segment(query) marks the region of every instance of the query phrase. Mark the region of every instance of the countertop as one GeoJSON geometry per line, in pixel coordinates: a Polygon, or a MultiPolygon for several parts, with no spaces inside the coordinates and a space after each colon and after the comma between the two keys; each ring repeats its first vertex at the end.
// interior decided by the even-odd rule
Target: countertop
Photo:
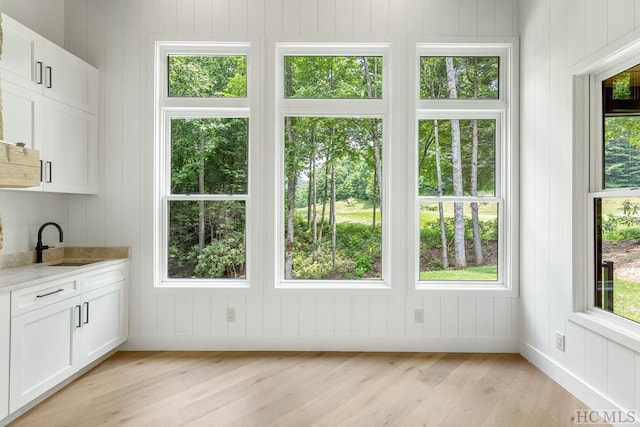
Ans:
{"type": "Polygon", "coordinates": [[[4,255],[0,256],[0,292],[6,292],[32,285],[43,280],[52,280],[75,273],[79,274],[96,269],[120,263],[128,258],[128,248],[114,247],[76,247],[72,248],[55,248],[57,250],[45,251],[44,263],[37,264],[33,262],[33,257],[28,256],[33,252],[4,255]],[[60,262],[91,262],[83,265],[57,266],[60,262]]]}

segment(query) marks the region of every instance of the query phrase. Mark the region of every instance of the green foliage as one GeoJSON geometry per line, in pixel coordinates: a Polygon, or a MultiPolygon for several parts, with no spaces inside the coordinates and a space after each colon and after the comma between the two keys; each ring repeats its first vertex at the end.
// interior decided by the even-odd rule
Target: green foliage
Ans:
{"type": "Polygon", "coordinates": [[[285,74],[285,97],[290,98],[324,99],[375,98],[382,98],[382,57],[374,56],[370,57],[352,56],[286,56],[284,60],[285,74]],[[367,84],[367,76],[369,80],[367,84]]]}
{"type": "Polygon", "coordinates": [[[245,244],[244,240],[245,226],[245,207],[243,202],[221,201],[171,201],[169,207],[169,254],[168,277],[173,278],[234,278],[243,277],[245,272],[245,244]],[[203,234],[204,242],[202,249],[200,245],[200,220],[201,216],[204,226],[203,234]]]}
{"type": "Polygon", "coordinates": [[[295,226],[296,234],[294,242],[294,279],[315,280],[319,279],[332,280],[352,280],[381,277],[381,227],[377,226],[374,231],[370,225],[356,223],[337,223],[336,261],[334,266],[332,261],[331,240],[331,232],[329,224],[325,223],[323,242],[314,243],[311,232],[306,226],[305,219],[299,215],[295,216],[295,226]]]}
{"type": "MultiPolygon", "coordinates": [[[[378,141],[382,141],[382,123],[380,119],[321,117],[290,117],[294,141],[285,136],[285,168],[286,174],[284,188],[287,188],[290,173],[294,173],[296,181],[295,206],[297,210],[309,205],[309,190],[310,180],[313,174],[311,164],[315,164],[315,176],[317,193],[315,203],[320,204],[324,203],[328,206],[331,195],[331,167],[335,167],[336,193],[336,200],[345,200],[356,199],[374,201],[379,205],[380,198],[378,188],[374,186],[375,166],[375,149],[373,145],[374,134],[378,141]],[[325,184],[327,189],[327,201],[324,197],[325,184]]],[[[288,195],[285,191],[285,207],[288,206],[288,195]]],[[[382,156],[382,149],[378,147],[379,155],[382,156]]],[[[285,128],[287,123],[285,118],[285,128]]]]}
{"type": "Polygon", "coordinates": [[[603,234],[602,238],[607,241],[614,241],[640,239],[640,203],[635,203],[625,199],[617,210],[621,213],[616,214],[609,212],[600,222],[601,229],[603,234]]]}
{"type": "Polygon", "coordinates": [[[640,186],[640,118],[636,116],[626,116],[624,117],[605,117],[604,168],[605,188],[626,188],[640,186]]]}
{"type": "Polygon", "coordinates": [[[197,257],[197,266],[195,267],[194,276],[198,278],[242,277],[244,273],[245,254],[244,233],[237,231],[231,231],[222,238],[211,241],[204,249],[202,254],[197,257]]]}
{"type": "MultiPolygon", "coordinates": [[[[451,120],[420,120],[418,132],[419,176],[419,194],[423,196],[437,196],[437,185],[435,137],[437,131],[440,150],[440,161],[443,195],[453,195],[453,160],[451,126],[451,120]]],[[[495,120],[475,120],[478,128],[478,154],[477,189],[479,194],[495,194],[495,147],[496,143],[495,132],[495,120]]],[[[461,151],[463,170],[463,187],[465,195],[470,195],[472,175],[471,171],[473,139],[472,132],[472,120],[460,120],[461,151]]]]}
{"type": "MultiPolygon", "coordinates": [[[[486,57],[471,56],[467,57],[453,57],[453,61],[455,73],[458,99],[497,99],[499,95],[499,57],[486,57]]],[[[449,91],[447,81],[446,58],[440,56],[436,57],[422,56],[420,60],[420,95],[422,99],[442,99],[449,98],[449,91]]]]}
{"type": "Polygon", "coordinates": [[[248,118],[201,118],[184,119],[171,119],[171,188],[173,194],[241,194],[247,192],[248,160],[248,118]]]}
{"type": "MultiPolygon", "coordinates": [[[[424,222],[420,229],[420,256],[421,272],[435,271],[439,271],[443,269],[443,262],[441,256],[441,250],[442,246],[439,220],[424,222]]],[[[488,252],[494,250],[493,246],[498,238],[498,221],[496,217],[493,219],[481,220],[479,224],[481,239],[483,246],[483,253],[487,254],[488,252]]],[[[452,259],[454,254],[452,244],[454,237],[454,217],[445,217],[444,219],[448,249],[449,258],[452,259]]],[[[472,222],[472,218],[465,218],[465,238],[468,243],[466,248],[471,249],[472,245],[469,243],[473,240],[472,222]]],[[[460,277],[458,280],[467,280],[460,277]]],[[[470,253],[468,258],[472,258],[470,253]]],[[[495,280],[495,276],[491,280],[495,280]]]]}
{"type": "Polygon", "coordinates": [[[631,88],[630,84],[631,72],[624,72],[617,75],[613,77],[613,99],[618,100],[622,100],[631,99],[631,88]]]}
{"type": "Polygon", "coordinates": [[[247,97],[247,92],[246,88],[247,64],[246,56],[220,56],[198,55],[170,55],[168,59],[169,75],[169,97],[247,97]]]}

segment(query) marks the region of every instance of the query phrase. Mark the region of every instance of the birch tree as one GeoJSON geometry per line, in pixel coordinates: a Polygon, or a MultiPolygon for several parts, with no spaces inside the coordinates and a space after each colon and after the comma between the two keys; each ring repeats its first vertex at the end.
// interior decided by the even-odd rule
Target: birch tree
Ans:
{"type": "MultiPolygon", "coordinates": [[[[450,119],[451,127],[452,155],[453,185],[453,195],[459,197],[463,196],[463,183],[462,166],[461,143],[461,137],[459,119],[450,119]]],[[[464,207],[462,202],[454,202],[454,237],[455,265],[459,268],[463,268],[467,266],[466,260],[465,241],[464,207]]],[[[452,57],[446,57],[447,80],[449,91],[449,98],[453,99],[457,99],[456,75],[452,57]]]]}

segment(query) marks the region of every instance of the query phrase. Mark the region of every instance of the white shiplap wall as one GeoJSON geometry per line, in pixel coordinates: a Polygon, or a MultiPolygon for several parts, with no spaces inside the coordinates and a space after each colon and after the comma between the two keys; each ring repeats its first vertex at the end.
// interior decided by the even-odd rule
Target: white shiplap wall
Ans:
{"type": "MultiPolygon", "coordinates": [[[[572,67],[587,62],[634,32],[640,38],[640,0],[527,0],[520,3],[521,62],[521,207],[521,279],[522,353],[593,408],[605,410],[618,408],[640,412],[640,354],[606,336],[571,321],[573,280],[572,267],[581,254],[573,251],[572,234],[573,214],[580,216],[583,209],[573,206],[572,167],[573,146],[572,117],[572,67]],[[566,353],[555,349],[555,331],[566,334],[566,353]]],[[[589,149],[587,140],[582,151],[589,149]]]]}
{"type": "MultiPolygon", "coordinates": [[[[154,290],[152,280],[152,154],[150,41],[152,37],[250,41],[261,45],[260,55],[273,55],[273,43],[280,40],[379,41],[401,43],[418,38],[425,41],[454,36],[517,36],[518,10],[511,0],[268,0],[136,0],[132,1],[66,0],[67,47],[97,66],[102,71],[101,156],[104,180],[100,197],[73,197],[70,210],[78,218],[70,224],[73,237],[79,244],[100,243],[132,246],[131,338],[129,348],[380,348],[450,350],[516,351],[518,336],[518,302],[513,298],[407,295],[408,277],[398,270],[391,293],[309,293],[279,294],[269,290],[270,281],[254,273],[250,292],[154,290]],[[224,313],[229,306],[237,308],[237,322],[227,324],[224,313]],[[425,308],[425,324],[415,324],[413,317],[414,308],[425,308]]],[[[272,155],[273,140],[266,125],[272,118],[272,107],[265,100],[273,70],[262,69],[259,123],[268,135],[255,150],[257,158],[272,155]]],[[[397,93],[399,107],[395,113],[396,140],[404,137],[405,123],[400,110],[405,108],[403,93],[397,93]]],[[[253,264],[271,273],[267,254],[254,253],[253,264]]],[[[254,195],[254,201],[273,208],[275,188],[267,195],[254,195]]],[[[391,244],[403,249],[408,235],[393,236],[391,244]]],[[[258,230],[256,236],[275,239],[268,231],[258,230]]],[[[405,159],[398,159],[397,170],[403,170],[405,159]]]]}
{"type": "MultiPolygon", "coordinates": [[[[101,71],[99,132],[100,140],[101,185],[99,196],[14,196],[0,191],[0,210],[7,219],[51,202],[53,214],[60,211],[61,219],[68,245],[125,245],[131,248],[130,348],[204,349],[213,348],[256,349],[417,349],[437,351],[518,351],[518,299],[508,297],[416,294],[406,292],[412,284],[402,265],[394,268],[391,292],[319,292],[277,293],[270,290],[273,268],[269,254],[252,253],[254,272],[250,291],[182,291],[158,290],[153,288],[153,174],[151,41],[153,37],[250,41],[258,44],[267,64],[273,64],[273,44],[277,41],[378,41],[394,43],[396,80],[402,83],[406,71],[403,56],[412,57],[411,41],[433,41],[443,37],[476,37],[513,36],[518,34],[518,7],[512,0],[70,0],[64,0],[64,43],[69,50],[96,66],[101,71]],[[226,323],[226,307],[236,307],[237,322],[226,323]],[[425,323],[414,323],[414,308],[425,309],[425,323]]],[[[272,89],[273,70],[268,66],[259,69],[261,90],[258,105],[261,141],[253,148],[256,160],[273,156],[272,105],[265,94],[272,89]]],[[[406,141],[406,98],[402,91],[394,92],[392,119],[393,141],[406,141]]],[[[413,238],[405,224],[406,207],[396,207],[397,232],[390,238],[393,249],[406,252],[406,241],[413,238]]],[[[392,188],[406,188],[406,157],[391,160],[392,188]]],[[[253,194],[253,201],[273,210],[275,187],[263,194],[253,194]]],[[[267,226],[255,227],[255,239],[276,239],[267,226]]],[[[45,218],[20,218],[27,228],[37,227],[45,218]]],[[[405,206],[408,195],[396,190],[391,201],[405,206]]],[[[267,172],[253,179],[273,181],[267,172]]],[[[3,0],[18,8],[23,0],[3,0]]],[[[9,241],[8,247],[22,247],[22,243],[9,241]]]]}

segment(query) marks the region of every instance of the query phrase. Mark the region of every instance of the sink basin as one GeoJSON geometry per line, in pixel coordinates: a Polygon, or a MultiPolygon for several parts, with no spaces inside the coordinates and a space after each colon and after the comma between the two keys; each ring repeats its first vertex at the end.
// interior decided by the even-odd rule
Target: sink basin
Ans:
{"type": "Polygon", "coordinates": [[[53,264],[50,265],[55,266],[81,266],[90,264],[101,261],[99,260],[78,260],[76,261],[70,260],[68,261],[63,261],[59,263],[53,264]]]}

